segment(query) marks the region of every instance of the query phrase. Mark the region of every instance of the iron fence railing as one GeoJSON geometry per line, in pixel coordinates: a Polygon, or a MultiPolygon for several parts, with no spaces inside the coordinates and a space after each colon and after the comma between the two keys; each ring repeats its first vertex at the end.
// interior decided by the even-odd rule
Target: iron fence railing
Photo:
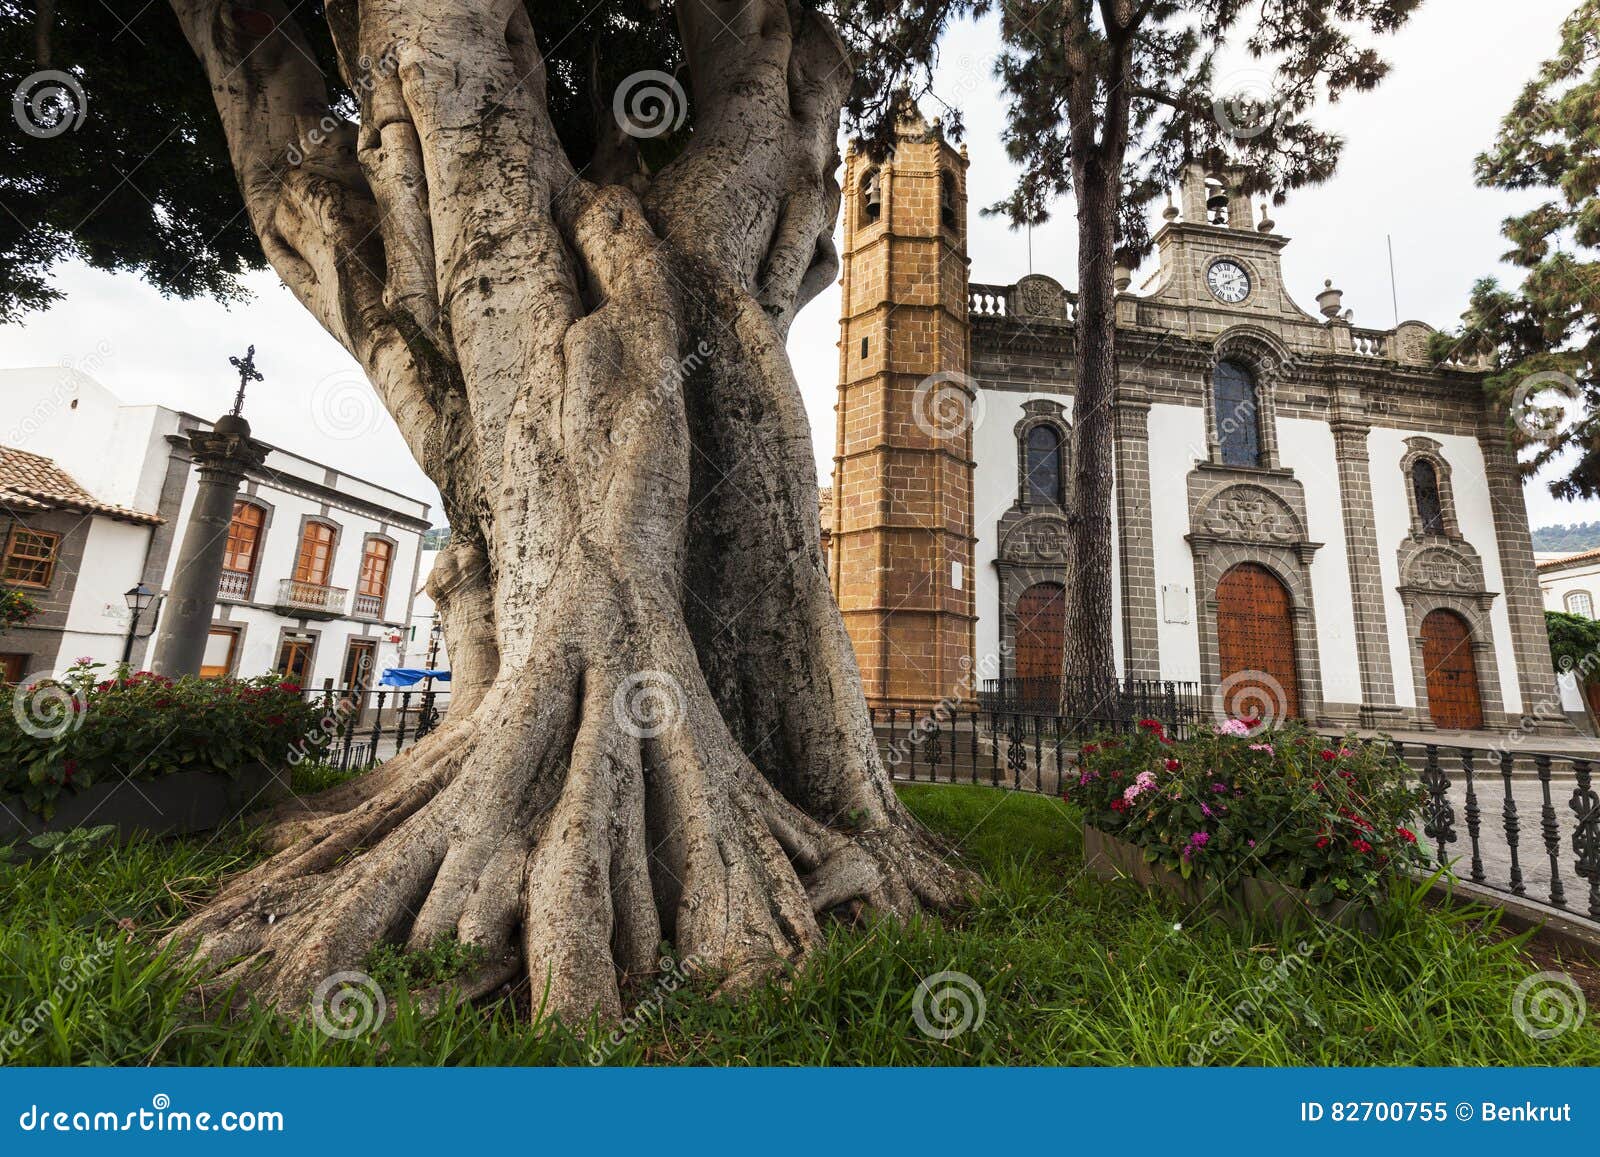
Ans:
{"type": "Polygon", "coordinates": [[[432,732],[448,710],[450,695],[449,690],[336,687],[330,679],[322,688],[307,688],[303,693],[324,709],[323,730],[332,737],[326,761],[342,770],[364,769],[395,755],[432,732]]]}
{"type": "Polygon", "coordinates": [[[347,588],[334,587],[291,579],[280,580],[277,602],[278,607],[317,614],[338,616],[343,614],[349,592],[347,588]]]}
{"type": "Polygon", "coordinates": [[[1390,741],[1393,750],[1417,775],[1427,794],[1422,828],[1439,862],[1448,864],[1453,875],[1486,888],[1572,910],[1568,880],[1586,892],[1575,907],[1600,921],[1600,799],[1595,786],[1595,761],[1570,755],[1527,752],[1512,747],[1482,748],[1451,744],[1410,744],[1390,741]],[[1462,824],[1467,838],[1462,847],[1462,824]]]}
{"type": "Polygon", "coordinates": [[[1175,734],[1182,735],[1203,716],[1203,700],[1199,683],[1127,679],[1041,678],[1012,677],[986,680],[976,702],[982,709],[1031,713],[1063,719],[1074,734],[1088,734],[1101,728],[1122,728],[1143,718],[1158,718],[1175,734]]]}

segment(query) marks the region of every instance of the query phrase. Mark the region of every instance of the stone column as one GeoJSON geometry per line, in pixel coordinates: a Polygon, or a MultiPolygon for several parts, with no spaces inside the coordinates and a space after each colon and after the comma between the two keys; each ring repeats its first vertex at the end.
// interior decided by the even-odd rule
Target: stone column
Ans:
{"type": "Polygon", "coordinates": [[[1369,425],[1358,417],[1336,416],[1330,425],[1334,435],[1337,467],[1362,690],[1360,721],[1363,726],[1382,729],[1397,726],[1403,713],[1396,701],[1386,613],[1375,524],[1368,444],[1369,425]]]}
{"type": "Polygon", "coordinates": [[[1485,464],[1486,478],[1501,566],[1503,592],[1513,637],[1513,656],[1498,656],[1499,663],[1514,660],[1522,699],[1521,723],[1525,729],[1547,734],[1570,734],[1576,731],[1562,707],[1544,616],[1543,600],[1534,561],[1526,507],[1520,473],[1499,417],[1491,411],[1484,419],[1478,439],[1485,464]]]}
{"type": "Polygon", "coordinates": [[[1129,679],[1160,680],[1158,592],[1154,567],[1149,468],[1149,401],[1124,384],[1120,386],[1114,414],[1116,454],[1121,609],[1124,637],[1125,674],[1129,679]]]}
{"type": "Polygon", "coordinates": [[[249,424],[242,418],[230,415],[219,420],[212,431],[194,431],[187,440],[199,474],[196,497],[182,539],[176,570],[162,610],[152,666],[158,673],[173,677],[199,674],[213,618],[235,501],[246,472],[263,464],[268,448],[251,440],[249,424]]]}

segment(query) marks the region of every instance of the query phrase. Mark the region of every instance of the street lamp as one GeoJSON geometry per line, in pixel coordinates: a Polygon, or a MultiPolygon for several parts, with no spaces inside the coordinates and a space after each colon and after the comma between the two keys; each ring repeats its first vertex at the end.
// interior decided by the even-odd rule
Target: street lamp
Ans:
{"type": "Polygon", "coordinates": [[[141,582],[124,594],[125,602],[131,614],[131,620],[122,660],[124,667],[131,664],[132,652],[142,614],[154,603],[156,596],[144,583],[141,582]]]}

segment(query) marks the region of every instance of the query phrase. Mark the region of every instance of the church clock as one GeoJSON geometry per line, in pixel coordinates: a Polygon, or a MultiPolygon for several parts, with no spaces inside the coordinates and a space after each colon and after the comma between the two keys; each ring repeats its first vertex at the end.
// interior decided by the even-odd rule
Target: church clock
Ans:
{"type": "Polygon", "coordinates": [[[1206,283],[1211,293],[1219,300],[1228,304],[1239,304],[1247,298],[1251,289],[1251,279],[1246,270],[1237,262],[1221,258],[1210,265],[1206,274],[1206,283]]]}

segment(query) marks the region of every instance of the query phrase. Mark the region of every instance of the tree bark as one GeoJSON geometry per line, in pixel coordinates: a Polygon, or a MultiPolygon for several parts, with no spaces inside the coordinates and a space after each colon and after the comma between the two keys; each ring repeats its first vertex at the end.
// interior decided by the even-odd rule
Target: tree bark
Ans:
{"type": "Polygon", "coordinates": [[[877,752],[853,656],[821,567],[815,473],[803,406],[783,345],[790,318],[833,274],[835,132],[849,74],[836,35],[820,17],[781,0],[679,6],[697,116],[693,144],[651,181],[621,165],[618,184],[598,185],[573,170],[549,122],[536,32],[519,0],[365,0],[327,5],[337,48],[362,103],[360,128],[307,137],[327,102],[283,18],[265,39],[235,29],[218,0],[172,0],[215,90],[248,208],[276,269],[363,365],[444,498],[456,537],[432,578],[455,670],[452,708],[439,731],[370,775],[272,817],[273,858],[235,879],[173,935],[217,963],[216,983],[297,1008],[330,973],[357,968],[381,941],[417,948],[449,935],[483,949],[483,965],[454,991],[467,999],[521,976],[563,1016],[619,1015],[630,985],[655,970],[663,940],[737,988],[804,959],[827,915],[953,907],[972,884],[899,804],[877,752]]]}

